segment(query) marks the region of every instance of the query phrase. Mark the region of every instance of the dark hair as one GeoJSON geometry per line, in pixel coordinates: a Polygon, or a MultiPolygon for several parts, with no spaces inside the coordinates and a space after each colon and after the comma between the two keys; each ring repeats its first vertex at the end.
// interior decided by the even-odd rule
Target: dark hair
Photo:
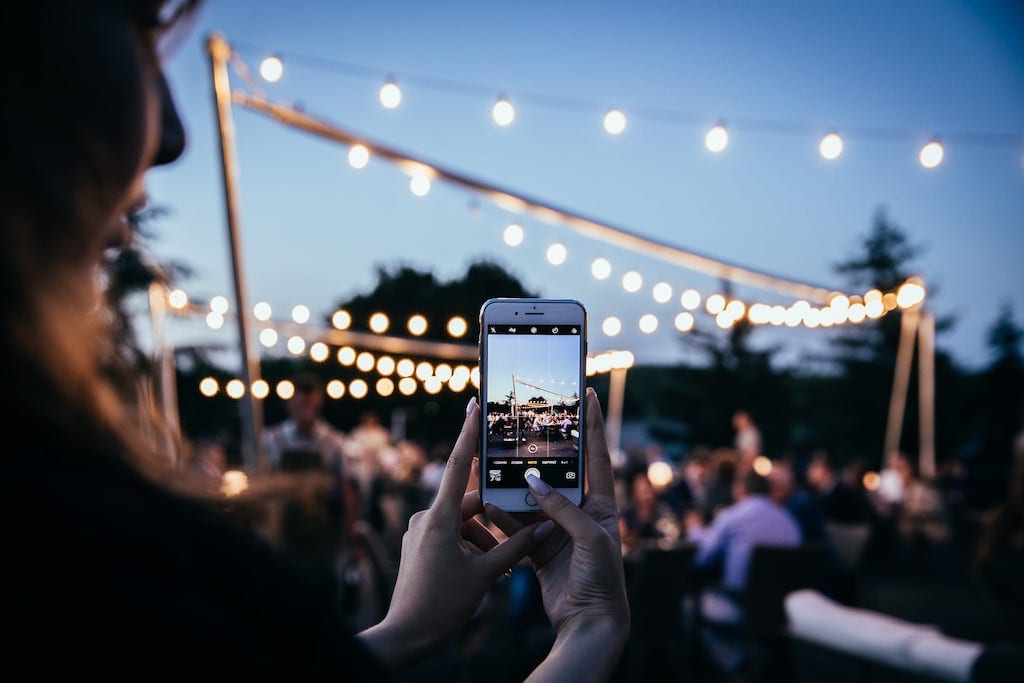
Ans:
{"type": "Polygon", "coordinates": [[[768,494],[771,490],[771,484],[769,479],[759,474],[753,470],[749,470],[742,479],[744,490],[749,494],[768,494]]]}
{"type": "Polygon", "coordinates": [[[303,372],[296,375],[293,380],[294,387],[297,393],[320,393],[323,389],[323,382],[319,376],[311,372],[303,372]]]}
{"type": "Polygon", "coordinates": [[[116,352],[107,314],[94,287],[83,286],[83,276],[99,267],[108,235],[103,232],[143,161],[140,154],[146,99],[143,81],[160,69],[154,41],[198,3],[185,0],[171,17],[162,12],[166,3],[155,0],[41,0],[37,2],[0,3],[0,62],[18,64],[5,85],[10,105],[0,108],[0,359],[7,383],[29,389],[16,395],[7,391],[0,401],[9,418],[19,420],[41,439],[58,446],[73,438],[74,444],[165,470],[167,453],[158,453],[140,428],[144,418],[117,393],[102,373],[104,357],[116,352]],[[100,47],[96,34],[114,12],[134,30],[131,42],[100,47]]]}

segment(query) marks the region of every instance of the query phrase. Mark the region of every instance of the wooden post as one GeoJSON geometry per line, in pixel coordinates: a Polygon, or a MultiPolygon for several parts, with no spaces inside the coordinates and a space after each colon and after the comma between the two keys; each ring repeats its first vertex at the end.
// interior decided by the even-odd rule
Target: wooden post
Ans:
{"type": "Polygon", "coordinates": [[[901,329],[889,409],[882,462],[884,466],[891,465],[894,454],[898,451],[907,399],[913,354],[914,340],[919,321],[920,315],[916,308],[902,311],[901,322],[901,329]]]}
{"type": "Polygon", "coordinates": [[[259,355],[249,334],[249,320],[250,310],[247,295],[241,246],[240,204],[237,183],[237,164],[228,63],[231,57],[231,48],[221,34],[215,33],[208,38],[207,44],[213,82],[213,92],[220,146],[227,222],[237,314],[242,379],[245,384],[245,392],[239,404],[240,414],[243,464],[251,471],[259,471],[261,463],[259,435],[262,431],[262,406],[252,397],[251,386],[260,376],[259,355]]]}
{"type": "Polygon", "coordinates": [[[919,474],[926,479],[933,479],[936,474],[935,433],[935,317],[929,311],[921,315],[918,334],[919,346],[918,364],[919,370],[919,424],[920,432],[919,455],[919,474]]]}
{"type": "Polygon", "coordinates": [[[624,392],[627,370],[623,368],[614,368],[610,370],[608,412],[606,423],[606,436],[608,449],[614,463],[620,460],[622,421],[624,398],[624,392]]]}

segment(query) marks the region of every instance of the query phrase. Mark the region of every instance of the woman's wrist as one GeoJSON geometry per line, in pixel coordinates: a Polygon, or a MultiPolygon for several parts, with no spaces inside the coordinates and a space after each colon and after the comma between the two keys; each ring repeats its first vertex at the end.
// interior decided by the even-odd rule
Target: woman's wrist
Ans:
{"type": "Polygon", "coordinates": [[[578,616],[562,625],[552,648],[545,660],[532,672],[529,681],[580,683],[591,681],[606,681],[611,678],[627,642],[629,631],[629,616],[619,618],[610,616],[590,617],[578,616]]]}
{"type": "Polygon", "coordinates": [[[416,634],[400,627],[386,617],[381,622],[360,632],[358,638],[386,668],[393,672],[402,671],[426,656],[433,648],[435,644],[433,634],[427,633],[416,634]]]}

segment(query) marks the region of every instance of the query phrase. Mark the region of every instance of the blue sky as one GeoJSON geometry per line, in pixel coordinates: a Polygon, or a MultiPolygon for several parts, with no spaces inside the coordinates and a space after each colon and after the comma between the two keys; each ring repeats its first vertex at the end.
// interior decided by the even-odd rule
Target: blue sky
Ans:
{"type": "Polygon", "coordinates": [[[523,401],[538,394],[555,403],[559,396],[579,395],[577,377],[572,373],[579,363],[579,338],[548,335],[535,336],[505,335],[490,335],[488,373],[488,393],[483,402],[501,401],[513,388],[513,376],[532,386],[517,386],[518,400],[523,401]],[[548,394],[537,390],[538,387],[556,393],[548,394]]]}
{"type": "MultiPolygon", "coordinates": [[[[156,226],[156,254],[188,262],[197,274],[183,285],[198,298],[231,293],[230,265],[209,74],[203,43],[209,31],[221,30],[253,68],[272,50],[285,54],[285,78],[263,86],[272,99],[292,103],[363,135],[476,177],[703,254],[836,289],[844,287],[831,265],[853,253],[879,207],[926,250],[918,268],[934,295],[928,305],[958,322],[938,343],[969,367],[986,363],[985,332],[1004,302],[1024,321],[1024,280],[1019,263],[1024,250],[1024,15],[1009,2],[924,1],[890,2],[454,2],[281,2],[209,0],[169,65],[170,79],[191,140],[179,163],[150,173],[151,199],[173,212],[156,226]],[[554,108],[521,100],[514,125],[499,129],[488,116],[497,94],[545,93],[594,102],[592,107],[554,108]],[[847,136],[844,156],[828,163],[815,152],[821,133],[861,126],[906,130],[904,140],[882,141],[847,136]],[[599,125],[605,109],[615,106],[629,113],[647,106],[696,114],[687,124],[632,117],[623,135],[611,137],[599,125]],[[289,52],[373,67],[369,79],[313,68],[286,59],[289,52]],[[935,134],[948,134],[945,163],[930,171],[916,164],[917,148],[935,134]],[[1007,146],[957,145],[954,131],[1014,133],[1018,143],[1007,146]],[[417,74],[494,87],[493,94],[459,94],[428,88],[417,74]],[[739,122],[754,118],[808,123],[806,135],[747,129],[739,122]],[[730,146],[718,156],[702,147],[705,129],[721,119],[730,125],[730,146]],[[403,87],[403,105],[385,111],[376,93],[388,73],[403,87]]],[[[325,315],[335,300],[372,288],[376,266],[406,263],[454,278],[475,258],[494,258],[545,296],[579,298],[591,311],[591,351],[629,347],[640,363],[687,359],[672,325],[682,287],[718,291],[718,281],[482,204],[475,212],[465,191],[437,184],[424,199],[411,195],[405,175],[380,160],[356,172],[345,163],[347,150],[236,108],[245,264],[251,301],[268,300],[279,315],[300,302],[325,315]],[[527,240],[514,250],[503,243],[501,232],[510,221],[523,223],[527,240]],[[610,259],[614,276],[600,283],[589,275],[589,263],[598,255],[610,259]],[[570,257],[558,268],[545,263],[544,251],[554,241],[565,243],[570,257]],[[644,289],[628,295],[617,282],[627,268],[643,273],[644,289]],[[625,331],[614,339],[602,336],[599,322],[611,314],[622,318],[625,331]],[[664,279],[677,294],[669,304],[654,303],[649,286],[664,279]],[[659,331],[644,336],[635,323],[644,312],[659,315],[659,331]]],[[[823,341],[829,332],[789,328],[756,333],[756,343],[784,343],[791,358],[823,341]]],[[[737,296],[785,304],[787,299],[739,285],[737,296]]],[[[229,330],[211,336],[231,344],[229,330]]]]}

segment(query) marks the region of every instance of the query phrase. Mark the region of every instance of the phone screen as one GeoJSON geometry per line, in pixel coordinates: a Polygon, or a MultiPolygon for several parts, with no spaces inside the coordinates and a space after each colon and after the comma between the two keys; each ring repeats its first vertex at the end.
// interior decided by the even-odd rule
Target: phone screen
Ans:
{"type": "Polygon", "coordinates": [[[487,363],[483,398],[486,430],[483,477],[487,487],[493,489],[525,488],[525,472],[535,467],[543,480],[553,487],[578,488],[581,474],[579,457],[580,433],[581,370],[583,347],[581,342],[582,326],[577,324],[500,324],[488,323],[484,331],[487,347],[487,363]]]}

